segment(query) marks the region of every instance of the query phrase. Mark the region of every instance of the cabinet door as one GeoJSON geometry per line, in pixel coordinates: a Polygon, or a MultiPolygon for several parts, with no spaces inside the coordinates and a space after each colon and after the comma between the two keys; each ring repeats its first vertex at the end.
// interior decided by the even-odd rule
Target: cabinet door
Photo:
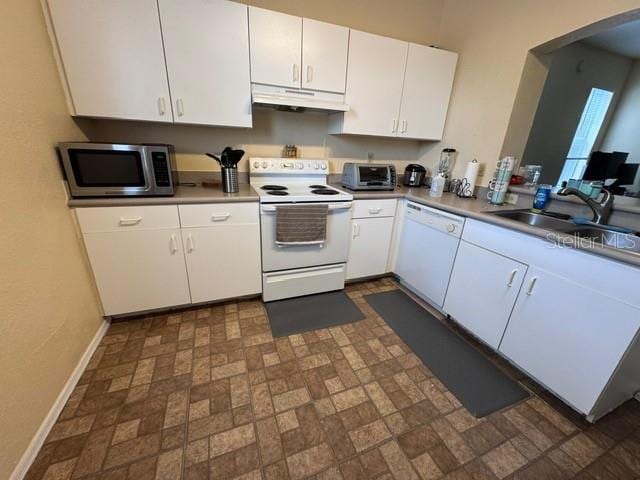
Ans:
{"type": "Polygon", "coordinates": [[[456,53],[411,43],[409,46],[400,113],[400,122],[398,136],[409,138],[435,140],[441,140],[443,132],[453,81],[457,58],[456,53]]]}
{"type": "Polygon", "coordinates": [[[394,220],[393,216],[384,218],[365,218],[352,220],[352,236],[347,266],[347,279],[350,279],[383,274],[387,272],[387,265],[394,220]]]}
{"type": "Polygon", "coordinates": [[[444,303],[444,311],[482,340],[496,350],[502,338],[528,266],[471,244],[461,240],[444,303]]]}
{"type": "Polygon", "coordinates": [[[158,12],[156,0],[48,0],[53,25],[69,89],[76,115],[171,122],[172,115],[158,12]]]}
{"type": "Polygon", "coordinates": [[[349,133],[382,136],[397,136],[398,120],[408,43],[398,40],[358,31],[351,30],[350,35],[346,91],[345,101],[351,109],[344,113],[341,133],[349,133]]]}
{"type": "Polygon", "coordinates": [[[588,414],[606,385],[638,329],[640,322],[640,310],[543,270],[530,267],[514,309],[499,350],[520,367],[583,413],[588,414]]]}
{"type": "Polygon", "coordinates": [[[341,93],[345,93],[345,86],[347,66],[347,57],[349,37],[349,28],[305,18],[303,22],[302,47],[302,88],[341,93]]]}
{"type": "Polygon", "coordinates": [[[191,302],[190,298],[181,239],[180,229],[145,230],[118,232],[84,233],[84,240],[106,316],[187,304],[191,302]]]}
{"type": "Polygon", "coordinates": [[[241,224],[199,228],[183,228],[182,233],[185,247],[190,289],[193,303],[204,302],[261,293],[261,285],[260,228],[257,222],[256,224],[241,224]]]}
{"type": "Polygon", "coordinates": [[[251,81],[256,83],[299,88],[301,84],[301,70],[302,18],[277,12],[249,6],[250,55],[251,61],[251,81]]]}
{"type": "Polygon", "coordinates": [[[164,45],[176,123],[184,123],[247,127],[252,126],[247,6],[233,2],[217,0],[159,0],[164,45]]]}

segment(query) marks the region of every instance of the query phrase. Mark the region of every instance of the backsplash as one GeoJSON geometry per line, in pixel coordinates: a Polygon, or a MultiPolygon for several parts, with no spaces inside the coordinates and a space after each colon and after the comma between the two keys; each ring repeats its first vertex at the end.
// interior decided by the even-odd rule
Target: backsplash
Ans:
{"type": "Polygon", "coordinates": [[[440,146],[438,142],[427,143],[411,140],[360,136],[328,135],[328,114],[312,112],[297,113],[255,108],[253,112],[253,128],[247,129],[110,120],[80,118],[75,121],[91,141],[135,143],[167,143],[175,145],[178,171],[219,171],[219,167],[215,161],[204,155],[205,152],[219,153],[227,145],[243,149],[247,152],[238,167],[241,172],[248,172],[248,158],[254,156],[281,157],[284,145],[295,144],[298,148],[298,156],[308,158],[326,158],[330,160],[331,168],[330,173],[341,173],[343,163],[349,161],[366,162],[371,152],[375,163],[394,163],[400,174],[408,163],[416,163],[426,145],[440,146]]]}

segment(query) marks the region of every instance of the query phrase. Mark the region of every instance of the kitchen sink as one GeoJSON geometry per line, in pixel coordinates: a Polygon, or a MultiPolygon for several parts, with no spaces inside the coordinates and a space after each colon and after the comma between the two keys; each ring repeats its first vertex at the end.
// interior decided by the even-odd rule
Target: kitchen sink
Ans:
{"type": "Polygon", "coordinates": [[[562,232],[570,235],[574,235],[581,239],[586,239],[593,242],[594,245],[602,245],[640,254],[640,236],[636,233],[623,233],[602,228],[589,226],[583,226],[562,232]]]}
{"type": "Polygon", "coordinates": [[[494,215],[527,224],[535,227],[563,232],[571,229],[575,229],[575,225],[570,222],[570,215],[549,212],[541,213],[536,213],[529,210],[507,210],[505,211],[492,212],[494,215]]]}

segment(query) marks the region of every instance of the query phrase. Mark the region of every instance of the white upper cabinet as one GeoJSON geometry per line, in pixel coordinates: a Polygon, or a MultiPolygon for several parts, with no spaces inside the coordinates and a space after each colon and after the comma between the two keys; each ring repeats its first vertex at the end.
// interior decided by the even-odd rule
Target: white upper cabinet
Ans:
{"type": "Polygon", "coordinates": [[[169,122],[173,121],[165,64],[160,25],[156,0],[47,0],[75,115],[86,116],[169,122]]]}
{"type": "Polygon", "coordinates": [[[246,127],[252,127],[249,56],[249,41],[247,7],[241,4],[220,0],[159,0],[160,13],[168,73],[172,97],[175,123],[183,123],[246,127]]]}
{"type": "Polygon", "coordinates": [[[310,19],[304,18],[302,36],[302,88],[339,93],[345,93],[345,88],[349,34],[349,29],[345,27],[331,24],[310,19]]]}
{"type": "Polygon", "coordinates": [[[397,136],[408,138],[438,140],[442,137],[457,60],[458,54],[431,47],[410,43],[408,53],[400,112],[400,123],[397,136]]]}
{"type": "Polygon", "coordinates": [[[402,94],[402,88],[408,47],[408,43],[398,40],[359,31],[351,30],[350,35],[345,103],[349,104],[350,110],[333,118],[334,122],[331,126],[331,133],[345,133],[384,136],[396,136],[399,124],[399,113],[402,94]]]}
{"type": "Polygon", "coordinates": [[[277,12],[249,6],[250,57],[251,61],[251,78],[252,82],[278,86],[299,88],[301,83],[302,43],[302,18],[277,12]]]}

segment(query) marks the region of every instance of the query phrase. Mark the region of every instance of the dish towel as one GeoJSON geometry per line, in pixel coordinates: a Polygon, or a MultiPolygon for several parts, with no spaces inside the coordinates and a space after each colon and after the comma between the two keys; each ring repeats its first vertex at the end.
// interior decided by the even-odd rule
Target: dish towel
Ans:
{"type": "Polygon", "coordinates": [[[299,245],[306,245],[323,244],[326,240],[326,235],[328,208],[327,204],[299,204],[295,205],[276,205],[276,245],[280,246],[299,245]]]}

